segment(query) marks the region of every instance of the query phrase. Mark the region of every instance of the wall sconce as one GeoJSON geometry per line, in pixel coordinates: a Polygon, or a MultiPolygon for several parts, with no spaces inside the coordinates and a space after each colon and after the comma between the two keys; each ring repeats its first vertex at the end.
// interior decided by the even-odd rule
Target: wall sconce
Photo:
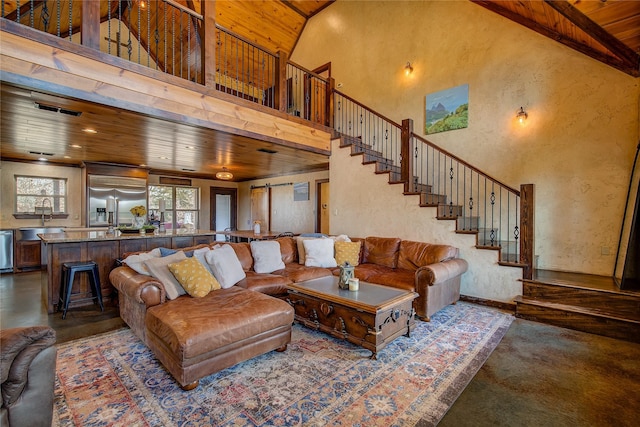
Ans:
{"type": "Polygon", "coordinates": [[[233,178],[233,174],[230,172],[228,170],[225,166],[224,168],[223,166],[222,171],[217,172],[215,176],[217,179],[224,180],[230,180],[233,178]]]}
{"type": "Polygon", "coordinates": [[[408,76],[413,72],[413,67],[412,67],[410,62],[408,61],[404,69],[405,69],[405,75],[408,76]]]}
{"type": "Polygon", "coordinates": [[[521,124],[528,118],[528,114],[524,110],[522,106],[519,111],[517,113],[516,117],[521,124]]]}

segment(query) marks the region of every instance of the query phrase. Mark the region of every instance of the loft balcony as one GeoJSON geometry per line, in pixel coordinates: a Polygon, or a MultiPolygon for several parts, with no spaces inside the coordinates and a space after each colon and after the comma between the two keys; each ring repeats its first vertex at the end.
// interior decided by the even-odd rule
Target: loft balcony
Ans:
{"type": "MultiPolygon", "coordinates": [[[[165,139],[161,145],[138,141],[139,149],[119,150],[89,149],[86,160],[149,165],[152,169],[209,175],[222,167],[240,163],[248,165],[233,172],[239,181],[275,173],[292,173],[297,171],[327,168],[331,134],[330,96],[333,82],[290,61],[286,52],[271,52],[215,24],[215,11],[203,1],[201,15],[173,1],[127,2],[102,0],[98,2],[59,1],[3,2],[1,25],[2,35],[1,71],[3,111],[10,112],[11,124],[3,124],[3,135],[12,135],[19,141],[27,133],[37,131],[26,123],[43,120],[27,107],[37,104],[63,111],[85,111],[104,120],[129,122],[139,140],[165,139]],[[201,156],[185,153],[179,156],[185,164],[161,164],[149,153],[140,156],[135,152],[173,150],[183,139],[188,146],[199,139],[201,156]],[[255,151],[280,153],[262,164],[250,160],[255,151]]],[[[3,142],[3,158],[29,159],[23,155],[26,151],[48,153],[57,145],[70,145],[76,132],[63,131],[59,127],[54,131],[42,133],[40,140],[30,142],[30,150],[3,142]],[[64,132],[67,140],[59,139],[64,132]]],[[[86,119],[87,115],[75,119],[60,114],[56,121],[72,126],[86,119]]],[[[62,148],[57,162],[66,163],[62,148]]],[[[124,130],[123,141],[134,137],[124,130]]]]}

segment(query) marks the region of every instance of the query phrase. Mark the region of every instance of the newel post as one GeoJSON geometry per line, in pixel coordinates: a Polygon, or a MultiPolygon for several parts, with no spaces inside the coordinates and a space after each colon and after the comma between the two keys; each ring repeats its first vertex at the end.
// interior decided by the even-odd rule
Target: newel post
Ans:
{"type": "Polygon", "coordinates": [[[328,81],[327,88],[326,117],[326,121],[325,125],[334,130],[334,102],[335,80],[333,77],[330,77],[328,81]]]}
{"type": "Polygon", "coordinates": [[[81,4],[82,13],[81,30],[81,45],[97,50],[100,50],[100,2],[96,1],[86,1],[81,4]]]}
{"type": "Polygon", "coordinates": [[[411,151],[411,136],[413,133],[413,119],[405,119],[402,121],[401,136],[401,179],[404,183],[404,192],[410,192],[411,181],[410,177],[413,169],[411,151]]]}
{"type": "Polygon", "coordinates": [[[534,241],[534,214],[535,210],[534,197],[534,184],[523,184],[520,188],[520,211],[521,215],[520,224],[520,263],[524,264],[523,273],[523,279],[533,279],[534,241]]]}
{"type": "Polygon", "coordinates": [[[287,71],[288,56],[287,52],[280,50],[277,53],[275,70],[276,69],[274,95],[274,104],[273,108],[283,112],[286,112],[288,105],[288,96],[292,96],[287,91],[288,86],[286,81],[287,71]]]}
{"type": "Polygon", "coordinates": [[[200,30],[202,67],[203,83],[207,88],[215,88],[216,82],[216,65],[215,61],[216,57],[216,23],[215,19],[216,13],[216,1],[203,1],[201,4],[201,11],[203,19],[202,29],[200,30]]]}

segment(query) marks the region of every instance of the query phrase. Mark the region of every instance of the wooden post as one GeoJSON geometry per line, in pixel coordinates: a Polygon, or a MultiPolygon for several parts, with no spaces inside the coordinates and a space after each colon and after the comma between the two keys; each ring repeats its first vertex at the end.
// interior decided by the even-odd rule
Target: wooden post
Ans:
{"type": "Polygon", "coordinates": [[[411,136],[413,133],[413,119],[405,119],[402,121],[401,138],[401,179],[404,183],[404,192],[410,192],[411,181],[410,177],[413,169],[411,151],[411,136]]]}
{"type": "Polygon", "coordinates": [[[201,11],[203,18],[203,23],[201,33],[201,52],[203,83],[206,87],[215,89],[216,81],[216,22],[215,18],[216,6],[216,1],[204,1],[199,3],[201,4],[201,11]]]}
{"type": "Polygon", "coordinates": [[[281,50],[277,52],[276,63],[276,71],[274,93],[274,108],[279,111],[286,112],[288,105],[288,97],[294,94],[287,94],[287,64],[289,58],[287,52],[281,50]]]}
{"type": "Polygon", "coordinates": [[[327,87],[326,110],[326,121],[325,125],[334,130],[334,101],[335,79],[330,76],[327,87]]]}
{"type": "Polygon", "coordinates": [[[81,5],[82,22],[81,23],[81,45],[100,51],[100,1],[84,1],[81,5]]]}
{"type": "Polygon", "coordinates": [[[523,279],[533,279],[534,244],[534,214],[535,210],[534,197],[534,184],[523,184],[520,188],[520,212],[521,216],[520,221],[520,263],[525,264],[523,271],[523,279]]]}

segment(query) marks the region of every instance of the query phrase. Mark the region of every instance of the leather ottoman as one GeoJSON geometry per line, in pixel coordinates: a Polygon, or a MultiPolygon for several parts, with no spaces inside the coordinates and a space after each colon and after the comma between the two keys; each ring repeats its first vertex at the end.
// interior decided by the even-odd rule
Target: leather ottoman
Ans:
{"type": "Polygon", "coordinates": [[[197,387],[199,379],[238,363],[273,350],[284,351],[291,339],[291,329],[294,318],[294,310],[289,304],[277,298],[253,291],[234,286],[230,288],[213,291],[203,298],[195,298],[185,295],[163,304],[151,307],[147,311],[145,322],[148,345],[159,360],[186,391],[197,387]]]}

